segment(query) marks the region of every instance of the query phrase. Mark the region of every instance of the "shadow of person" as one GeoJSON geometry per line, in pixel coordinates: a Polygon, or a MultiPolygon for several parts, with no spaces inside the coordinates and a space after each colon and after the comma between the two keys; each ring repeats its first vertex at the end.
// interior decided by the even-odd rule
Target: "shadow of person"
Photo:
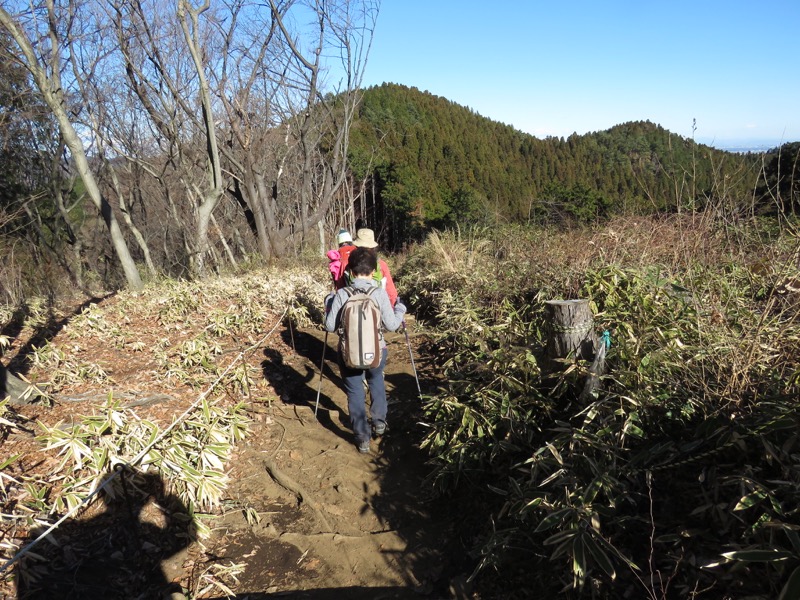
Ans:
{"type": "Polygon", "coordinates": [[[326,358],[330,358],[330,344],[336,336],[332,334],[323,338],[321,333],[312,329],[306,329],[298,327],[290,326],[281,331],[281,338],[284,344],[292,348],[297,355],[306,359],[311,363],[318,367],[322,356],[323,348],[326,344],[329,346],[326,350],[326,358]]]}
{"type": "Polygon", "coordinates": [[[262,373],[264,377],[270,384],[284,403],[291,404],[310,404],[314,399],[311,388],[314,377],[314,371],[309,364],[302,365],[306,373],[301,373],[294,367],[286,362],[282,353],[272,347],[265,347],[263,351],[265,359],[261,362],[262,373]]]}
{"type": "MultiPolygon", "coordinates": [[[[93,305],[101,303],[114,295],[114,292],[101,296],[88,298],[68,315],[61,317],[57,315],[54,306],[48,306],[46,322],[38,326],[31,336],[20,348],[6,366],[10,372],[26,375],[30,369],[30,358],[36,348],[40,348],[55,337],[71,320],[93,305]]],[[[13,315],[11,320],[3,326],[0,335],[5,335],[15,340],[21,333],[28,314],[26,310],[18,309],[13,315]]]]}
{"type": "MultiPolygon", "coordinates": [[[[164,484],[159,475],[122,469],[105,477],[105,488],[100,492],[105,510],[87,519],[68,520],[19,560],[16,573],[17,599],[36,600],[120,600],[169,598],[172,593],[181,591],[180,585],[171,583],[170,579],[179,572],[173,566],[176,555],[189,546],[195,537],[187,509],[175,495],[165,495],[164,484]]],[[[33,531],[30,536],[35,539],[40,532],[33,531]]]]}
{"type": "Polygon", "coordinates": [[[336,359],[336,352],[328,347],[325,358],[323,381],[320,382],[319,370],[312,368],[310,360],[305,360],[297,367],[287,364],[282,353],[275,349],[267,347],[263,351],[265,359],[261,362],[262,373],[266,381],[268,381],[284,404],[309,407],[312,411],[316,409],[317,387],[320,391],[317,419],[324,427],[348,443],[351,439],[349,424],[349,418],[344,410],[338,406],[330,394],[339,389],[341,381],[338,375],[338,368],[330,361],[336,359]],[[298,368],[303,368],[305,372],[301,373],[298,368]],[[323,388],[329,392],[323,393],[323,388]]]}

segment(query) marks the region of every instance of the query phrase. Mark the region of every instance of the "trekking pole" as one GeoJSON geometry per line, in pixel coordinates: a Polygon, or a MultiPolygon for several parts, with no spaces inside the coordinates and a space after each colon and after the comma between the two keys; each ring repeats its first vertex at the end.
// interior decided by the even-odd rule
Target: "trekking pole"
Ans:
{"type": "Polygon", "coordinates": [[[405,322],[406,321],[402,321],[402,326],[408,348],[413,371],[419,395],[421,402],[422,400],[422,394],[419,380],[417,372],[415,365],[413,354],[410,342],[409,336],[405,322]]]}
{"type": "Polygon", "coordinates": [[[324,364],[325,352],[327,348],[328,331],[325,332],[324,342],[321,361],[320,366],[320,377],[319,381],[315,407],[314,414],[315,418],[317,417],[317,413],[319,402],[320,397],[323,374],[324,364]]]}

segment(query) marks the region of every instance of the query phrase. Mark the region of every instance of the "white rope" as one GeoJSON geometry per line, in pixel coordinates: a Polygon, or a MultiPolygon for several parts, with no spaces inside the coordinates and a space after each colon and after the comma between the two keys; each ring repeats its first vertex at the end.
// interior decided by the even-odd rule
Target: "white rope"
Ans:
{"type": "MultiPolygon", "coordinates": [[[[257,342],[241,352],[226,368],[198,399],[177,418],[170,426],[165,429],[131,461],[127,463],[120,463],[116,466],[123,465],[126,469],[135,465],[179,423],[198,407],[216,387],[232,368],[245,354],[258,347],[274,332],[283,320],[288,311],[287,307],[272,329],[257,342]]],[[[83,498],[80,502],[49,527],[35,539],[25,546],[14,556],[3,564],[0,570],[1,575],[34,547],[68,519],[74,515],[113,481],[122,470],[117,468],[106,480],[103,484],[83,498]]]]}

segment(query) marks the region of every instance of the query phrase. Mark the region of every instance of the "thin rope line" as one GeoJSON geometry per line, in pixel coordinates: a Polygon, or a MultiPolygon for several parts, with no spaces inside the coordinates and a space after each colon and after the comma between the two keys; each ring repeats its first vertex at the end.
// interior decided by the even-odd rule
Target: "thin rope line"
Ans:
{"type": "Polygon", "coordinates": [[[570,326],[552,324],[551,327],[552,331],[560,333],[574,333],[578,332],[582,333],[592,328],[593,322],[591,321],[586,321],[570,326]]]}
{"type": "MultiPolygon", "coordinates": [[[[247,353],[260,346],[277,328],[282,322],[288,311],[287,307],[272,329],[256,343],[246,349],[241,351],[209,388],[167,428],[135,457],[132,461],[119,463],[129,468],[137,463],[180,422],[194,410],[213,390],[236,363],[247,353]]],[[[68,519],[85,506],[117,477],[121,471],[116,469],[106,480],[103,484],[90,493],[78,504],[60,518],[35,539],[25,546],[14,556],[3,564],[0,570],[1,575],[40,542],[68,519]]]]}

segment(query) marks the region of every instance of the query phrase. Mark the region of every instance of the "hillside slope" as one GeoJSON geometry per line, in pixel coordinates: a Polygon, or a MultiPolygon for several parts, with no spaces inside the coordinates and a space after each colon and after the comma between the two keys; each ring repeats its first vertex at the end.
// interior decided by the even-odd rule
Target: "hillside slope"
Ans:
{"type": "Polygon", "coordinates": [[[653,211],[702,206],[723,197],[744,199],[750,196],[758,173],[756,157],[720,151],[679,136],[651,122],[629,122],[601,132],[541,140],[480,115],[439,96],[395,84],[386,84],[366,90],[351,141],[351,165],[357,178],[373,178],[372,212],[367,221],[388,227],[393,242],[413,237],[429,226],[441,227],[471,221],[507,220],[521,222],[570,218],[586,221],[612,213],[653,211]]]}

